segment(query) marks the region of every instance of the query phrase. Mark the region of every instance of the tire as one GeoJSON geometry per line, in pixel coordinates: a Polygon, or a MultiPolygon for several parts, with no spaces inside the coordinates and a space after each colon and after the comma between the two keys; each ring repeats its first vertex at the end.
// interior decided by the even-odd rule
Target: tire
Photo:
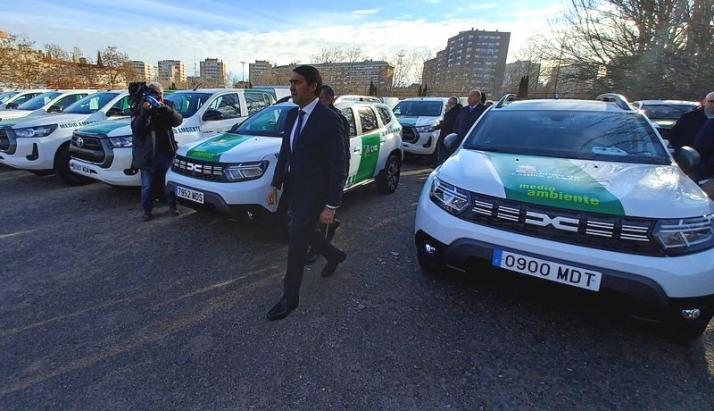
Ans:
{"type": "Polygon", "coordinates": [[[441,146],[443,145],[443,140],[441,135],[437,140],[433,153],[428,156],[428,161],[429,165],[435,168],[440,164],[441,157],[443,153],[441,151],[445,149],[441,146]]]}
{"type": "Polygon", "coordinates": [[[710,319],[705,320],[689,321],[685,320],[682,318],[676,317],[678,318],[672,318],[662,324],[662,330],[666,337],[680,343],[687,343],[698,339],[707,329],[710,319]]]}
{"type": "Polygon", "coordinates": [[[392,194],[397,189],[400,178],[401,161],[396,154],[391,154],[388,158],[384,168],[377,177],[376,184],[378,192],[382,194],[392,194]]]}
{"type": "Polygon", "coordinates": [[[58,179],[69,185],[74,186],[84,185],[93,182],[94,180],[87,177],[81,176],[71,171],[69,166],[69,162],[71,158],[69,152],[69,144],[63,144],[58,150],[55,156],[54,168],[54,172],[58,179]]]}

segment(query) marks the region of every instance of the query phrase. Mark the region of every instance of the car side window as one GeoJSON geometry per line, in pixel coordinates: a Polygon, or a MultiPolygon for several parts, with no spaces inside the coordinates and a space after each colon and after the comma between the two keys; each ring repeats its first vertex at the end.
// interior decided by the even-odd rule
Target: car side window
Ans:
{"type": "Polygon", "coordinates": [[[129,96],[127,95],[115,103],[114,103],[110,109],[111,111],[119,113],[128,113],[130,109],[129,104],[129,96]]]}
{"type": "Polygon", "coordinates": [[[246,102],[247,107],[248,115],[252,115],[254,113],[261,110],[271,104],[270,103],[269,100],[265,94],[262,93],[246,92],[244,94],[246,102]]]}
{"type": "Polygon", "coordinates": [[[357,136],[357,134],[355,120],[353,112],[351,108],[346,108],[341,110],[341,112],[345,117],[348,121],[349,125],[349,136],[352,137],[357,136]]]}
{"type": "Polygon", "coordinates": [[[379,128],[376,116],[374,112],[371,107],[359,107],[358,109],[363,133],[367,133],[379,128]]]}
{"type": "Polygon", "coordinates": [[[238,118],[242,116],[241,113],[240,104],[238,96],[236,93],[232,93],[219,96],[210,104],[209,109],[219,110],[222,114],[222,118],[225,119],[238,118]]]}
{"type": "Polygon", "coordinates": [[[392,119],[391,114],[387,108],[379,106],[377,106],[377,111],[381,119],[383,124],[386,125],[390,124],[390,123],[392,119]]]}

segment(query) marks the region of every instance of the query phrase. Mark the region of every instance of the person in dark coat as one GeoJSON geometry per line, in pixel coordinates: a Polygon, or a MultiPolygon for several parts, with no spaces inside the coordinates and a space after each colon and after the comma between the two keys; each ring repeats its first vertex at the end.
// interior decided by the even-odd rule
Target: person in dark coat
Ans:
{"type": "Polygon", "coordinates": [[[470,129],[476,121],[486,109],[486,106],[480,102],[481,94],[479,90],[471,90],[467,95],[468,106],[461,108],[455,121],[454,130],[459,136],[459,144],[463,140],[470,129]]]}
{"type": "Polygon", "coordinates": [[[350,126],[347,119],[338,108],[334,107],[335,95],[334,91],[329,85],[323,85],[319,99],[321,103],[332,110],[339,115],[343,124],[344,134],[346,161],[346,169],[349,174],[349,165],[351,156],[350,145],[350,126]]]}
{"type": "MultiPolygon", "coordinates": [[[[165,174],[170,167],[177,148],[177,144],[174,137],[173,128],[180,126],[183,121],[182,115],[174,110],[172,102],[163,100],[163,87],[158,83],[152,83],[147,86],[151,91],[150,96],[158,103],[158,107],[154,107],[149,101],[144,101],[140,108],[137,116],[131,120],[132,138],[132,167],[141,171],[141,203],[143,210],[142,221],[151,221],[154,197],[152,187],[156,185],[165,188],[165,174]]],[[[167,192],[166,197],[171,215],[176,216],[180,213],[176,205],[175,193],[167,192]]]]}
{"type": "Polygon", "coordinates": [[[311,66],[294,67],[290,80],[290,88],[293,102],[299,106],[288,112],[286,127],[274,175],[266,199],[268,205],[277,204],[278,190],[284,187],[283,196],[288,195],[291,218],[289,230],[287,265],[283,286],[283,296],[267,314],[267,319],[271,321],[282,319],[298,307],[300,290],[308,248],[312,247],[328,260],[320,275],[327,277],[333,275],[339,264],[346,260],[347,254],[329,243],[317,228],[318,223],[328,225],[334,222],[336,211],[340,206],[347,175],[343,134],[343,124],[339,116],[332,110],[319,103],[318,98],[322,89],[322,79],[318,70],[311,66]]]}
{"type": "Polygon", "coordinates": [[[437,127],[440,131],[438,143],[438,151],[435,167],[441,164],[448,156],[448,151],[444,145],[444,141],[445,137],[454,132],[454,126],[459,113],[463,106],[459,102],[457,96],[453,96],[448,99],[446,106],[446,110],[441,124],[437,127]]]}
{"type": "Polygon", "coordinates": [[[714,117],[714,92],[711,92],[706,95],[705,99],[700,107],[684,114],[680,117],[670,131],[668,138],[670,145],[678,151],[681,147],[686,146],[692,147],[700,129],[708,119],[714,117]]]}
{"type": "Polygon", "coordinates": [[[714,117],[708,119],[700,129],[696,137],[692,147],[697,150],[700,156],[700,163],[696,166],[692,177],[695,182],[699,183],[703,181],[702,188],[710,198],[714,198],[714,117]]]}

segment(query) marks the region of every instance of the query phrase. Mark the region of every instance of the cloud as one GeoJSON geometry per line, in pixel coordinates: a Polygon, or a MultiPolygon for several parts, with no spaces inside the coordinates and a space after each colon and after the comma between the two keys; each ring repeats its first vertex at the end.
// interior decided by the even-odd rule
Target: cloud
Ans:
{"type": "Polygon", "coordinates": [[[374,8],[376,9],[356,10],[352,11],[351,15],[356,16],[366,16],[375,14],[379,12],[379,8],[374,8]]]}

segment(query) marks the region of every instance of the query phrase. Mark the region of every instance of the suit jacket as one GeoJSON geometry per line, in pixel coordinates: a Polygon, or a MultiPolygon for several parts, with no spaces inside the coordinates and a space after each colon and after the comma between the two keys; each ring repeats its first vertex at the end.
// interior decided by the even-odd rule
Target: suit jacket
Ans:
{"type": "Polygon", "coordinates": [[[340,118],[342,122],[343,126],[343,137],[345,142],[346,164],[347,171],[349,174],[349,163],[351,156],[350,144],[349,127],[349,122],[346,117],[342,114],[341,110],[337,108],[332,104],[329,108],[333,110],[340,118]]]}
{"type": "Polygon", "coordinates": [[[704,111],[704,107],[701,107],[684,114],[679,118],[668,134],[668,141],[674,148],[678,149],[684,146],[691,146],[693,145],[699,131],[708,119],[704,111]]]}
{"type": "Polygon", "coordinates": [[[457,133],[460,140],[463,140],[471,127],[486,109],[487,107],[479,102],[475,107],[474,111],[470,113],[469,106],[465,106],[461,108],[456,119],[454,126],[453,132],[457,133]]]}
{"type": "Polygon", "coordinates": [[[281,189],[287,175],[289,166],[291,183],[291,208],[316,208],[328,205],[337,207],[341,205],[342,192],[347,178],[343,125],[339,116],[333,111],[318,102],[298,135],[295,150],[291,150],[291,136],[293,127],[297,119],[298,111],[297,107],[289,111],[279,156],[271,186],[281,189]]]}
{"type": "Polygon", "coordinates": [[[439,126],[440,132],[440,137],[445,137],[449,134],[453,133],[456,119],[459,114],[462,107],[461,103],[457,103],[457,104],[444,114],[443,121],[439,126]]]}

